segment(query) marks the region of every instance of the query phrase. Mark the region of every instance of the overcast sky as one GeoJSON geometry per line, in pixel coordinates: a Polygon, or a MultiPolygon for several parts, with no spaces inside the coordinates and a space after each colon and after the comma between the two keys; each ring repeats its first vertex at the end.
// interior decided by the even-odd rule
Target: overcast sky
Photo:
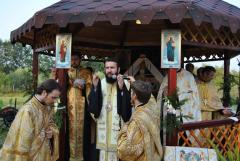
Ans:
{"type": "MultiPolygon", "coordinates": [[[[0,23],[1,21],[0,28],[0,39],[5,40],[9,40],[10,38],[10,32],[21,26],[24,23],[30,18],[38,11],[46,7],[59,1],[60,0],[4,0],[1,2],[0,9],[0,23]]],[[[231,60],[231,65],[230,69],[232,70],[233,69],[238,71],[238,68],[237,63],[238,65],[237,57],[240,61],[240,56],[236,57],[231,60]]],[[[240,8],[240,0],[223,0],[225,1],[236,6],[240,8]]],[[[214,65],[216,65],[220,66],[224,63],[217,62],[219,63],[214,63],[214,65]]],[[[197,66],[201,66],[203,64],[196,64],[197,66]]]]}

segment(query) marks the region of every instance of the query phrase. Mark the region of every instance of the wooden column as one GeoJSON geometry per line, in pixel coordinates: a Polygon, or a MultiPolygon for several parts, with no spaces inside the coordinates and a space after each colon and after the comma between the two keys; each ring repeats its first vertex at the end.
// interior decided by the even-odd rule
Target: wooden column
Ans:
{"type": "Polygon", "coordinates": [[[63,124],[60,130],[59,141],[60,141],[59,150],[59,157],[58,161],[67,161],[69,158],[68,136],[67,127],[68,129],[67,122],[67,70],[65,69],[58,69],[57,72],[57,79],[61,87],[61,94],[60,96],[61,102],[66,108],[66,112],[65,110],[62,114],[63,120],[63,124]]]}
{"type": "Polygon", "coordinates": [[[39,64],[39,55],[36,51],[35,53],[35,49],[33,49],[33,54],[32,69],[32,75],[33,81],[32,79],[33,87],[33,91],[36,92],[38,83],[38,78],[39,64]]]}
{"type": "MultiPolygon", "coordinates": [[[[172,95],[175,91],[176,93],[177,85],[177,74],[176,69],[168,69],[168,95],[172,95]]],[[[176,130],[173,130],[171,134],[167,135],[166,141],[166,145],[172,146],[176,146],[178,141],[177,132],[176,130]]]]}
{"type": "Polygon", "coordinates": [[[231,82],[230,77],[230,60],[225,53],[224,64],[224,81],[223,96],[223,105],[226,107],[228,107],[230,102],[231,97],[230,96],[230,91],[231,89],[230,82],[231,84],[230,80],[231,82]]]}
{"type": "Polygon", "coordinates": [[[176,90],[177,84],[177,78],[176,69],[168,69],[168,95],[172,95],[176,90]]]}

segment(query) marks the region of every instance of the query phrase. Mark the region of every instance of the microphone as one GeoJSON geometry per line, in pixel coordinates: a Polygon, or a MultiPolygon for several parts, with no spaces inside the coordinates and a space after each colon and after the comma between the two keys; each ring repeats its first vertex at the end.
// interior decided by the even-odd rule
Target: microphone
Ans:
{"type": "Polygon", "coordinates": [[[112,79],[117,79],[117,75],[112,75],[112,77],[111,75],[112,79]]]}
{"type": "Polygon", "coordinates": [[[122,78],[126,80],[130,80],[128,76],[126,75],[122,75],[122,78]]]}
{"type": "MultiPolygon", "coordinates": [[[[127,75],[121,75],[123,79],[130,80],[127,75]]],[[[112,75],[112,77],[111,75],[112,79],[117,79],[117,75],[112,75]]]]}

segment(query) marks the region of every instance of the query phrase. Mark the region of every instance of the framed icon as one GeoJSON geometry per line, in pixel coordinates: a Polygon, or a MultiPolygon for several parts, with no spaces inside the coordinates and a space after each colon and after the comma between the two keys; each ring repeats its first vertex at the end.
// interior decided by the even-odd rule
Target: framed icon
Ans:
{"type": "Polygon", "coordinates": [[[215,150],[214,149],[200,148],[189,147],[171,146],[165,146],[164,149],[165,154],[164,155],[164,161],[201,161],[214,161],[218,160],[217,158],[217,154],[215,150]]]}
{"type": "Polygon", "coordinates": [[[179,30],[162,30],[161,37],[161,68],[180,68],[181,66],[181,31],[179,30]]]}
{"type": "Polygon", "coordinates": [[[72,39],[72,34],[57,34],[56,37],[56,68],[70,68],[71,66],[71,55],[72,39]]]}

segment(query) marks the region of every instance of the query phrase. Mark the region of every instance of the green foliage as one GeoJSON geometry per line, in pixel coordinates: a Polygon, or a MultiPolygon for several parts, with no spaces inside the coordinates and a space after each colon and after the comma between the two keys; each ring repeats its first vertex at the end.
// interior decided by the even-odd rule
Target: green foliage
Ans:
{"type": "Polygon", "coordinates": [[[54,63],[54,58],[46,55],[39,55],[39,61],[40,65],[39,63],[40,68],[39,69],[39,73],[40,75],[42,80],[39,81],[39,82],[43,82],[41,81],[44,80],[48,79],[50,76],[51,71],[50,71],[52,67],[53,67],[55,62],[54,63]]]}
{"type": "Polygon", "coordinates": [[[16,102],[16,108],[20,108],[26,101],[29,96],[26,96],[25,98],[24,93],[15,92],[13,93],[7,93],[1,94],[0,92],[0,108],[6,106],[8,106],[10,102],[10,99],[12,99],[12,106],[14,106],[15,104],[15,99],[17,100],[16,102]],[[1,103],[2,101],[2,105],[1,107],[1,103]]]}
{"type": "Polygon", "coordinates": [[[4,42],[0,42],[0,65],[0,70],[7,74],[14,71],[19,68],[21,68],[30,67],[32,63],[32,50],[30,46],[23,47],[20,43],[16,43],[15,45],[12,45],[10,41],[6,41],[4,42]]]}
{"type": "Polygon", "coordinates": [[[166,96],[163,100],[165,105],[166,103],[168,106],[173,108],[173,112],[172,110],[169,114],[169,111],[165,120],[163,120],[162,125],[161,127],[166,128],[167,126],[167,133],[171,133],[175,128],[179,128],[180,126],[183,122],[183,118],[189,119],[192,117],[185,115],[183,115],[181,111],[181,107],[187,102],[187,99],[186,99],[179,101],[178,96],[178,90],[176,90],[176,91],[171,94],[173,95],[166,96]],[[180,113],[180,115],[178,116],[176,116],[176,111],[179,111],[180,113]]]}
{"type": "Polygon", "coordinates": [[[3,101],[4,100],[0,99],[0,109],[4,106],[3,101]]]}
{"type": "Polygon", "coordinates": [[[229,77],[225,78],[224,77],[224,72],[223,67],[215,67],[216,71],[216,75],[213,81],[214,81],[214,84],[218,86],[219,91],[223,91],[225,88],[226,93],[224,93],[220,96],[222,99],[222,101],[226,101],[226,100],[230,102],[230,105],[235,104],[235,100],[238,96],[238,92],[237,88],[239,85],[239,73],[235,71],[231,71],[229,77]],[[231,91],[229,96],[227,93],[229,91],[231,91]],[[226,84],[224,84],[224,79],[225,79],[226,84]]]}
{"type": "Polygon", "coordinates": [[[187,101],[187,99],[186,99],[179,101],[178,94],[178,90],[176,90],[176,91],[172,93],[173,94],[166,97],[165,98],[164,100],[166,101],[170,101],[169,102],[175,110],[181,110],[181,106],[183,106],[187,101]]]}
{"type": "MultiPolygon", "coordinates": [[[[231,105],[236,104],[235,100],[232,97],[230,92],[231,90],[234,86],[238,86],[239,84],[238,79],[239,79],[236,75],[230,74],[229,75],[229,76],[225,78],[223,77],[222,77],[225,82],[221,81],[223,82],[220,82],[219,86],[219,90],[225,91],[223,93],[223,95],[221,99],[224,102],[229,102],[230,106],[231,105]]],[[[228,106],[229,106],[229,105],[225,105],[228,106]]]]}
{"type": "Polygon", "coordinates": [[[17,90],[20,91],[25,91],[31,89],[32,77],[32,75],[30,71],[29,73],[29,69],[25,68],[22,68],[18,69],[8,75],[9,77],[10,83],[9,81],[10,85],[11,83],[12,89],[13,92],[17,90]]]}
{"type": "Polygon", "coordinates": [[[12,106],[13,104],[13,99],[11,97],[9,100],[9,105],[12,106]]]}
{"type": "Polygon", "coordinates": [[[208,140],[208,141],[210,144],[215,150],[217,154],[218,158],[219,161],[240,161],[240,151],[237,144],[236,142],[235,147],[233,151],[232,150],[228,150],[226,154],[226,157],[222,154],[218,148],[212,141],[208,140]]]}
{"type": "MultiPolygon", "coordinates": [[[[3,127],[5,128],[0,128],[0,148],[1,148],[4,142],[8,132],[8,128],[7,128],[3,127]]],[[[3,122],[1,119],[0,124],[3,124],[3,122]]]]}
{"type": "MultiPolygon", "coordinates": [[[[10,41],[0,41],[0,92],[2,93],[6,93],[20,91],[25,91],[28,95],[33,92],[32,87],[32,55],[33,55],[32,51],[31,46],[29,46],[23,47],[21,44],[17,43],[13,45],[10,41]]],[[[44,55],[39,55],[39,74],[40,82],[45,79],[49,78],[50,73],[50,69],[53,67],[54,61],[53,57],[51,57],[44,55]]]]}
{"type": "Polygon", "coordinates": [[[62,127],[63,123],[63,119],[62,114],[63,114],[63,110],[57,110],[57,111],[54,115],[54,121],[58,128],[60,129],[62,127]]]}
{"type": "Polygon", "coordinates": [[[93,72],[102,71],[104,71],[104,63],[102,62],[97,62],[84,61],[80,63],[82,64],[81,65],[84,67],[91,67],[93,70],[93,72]]]}

